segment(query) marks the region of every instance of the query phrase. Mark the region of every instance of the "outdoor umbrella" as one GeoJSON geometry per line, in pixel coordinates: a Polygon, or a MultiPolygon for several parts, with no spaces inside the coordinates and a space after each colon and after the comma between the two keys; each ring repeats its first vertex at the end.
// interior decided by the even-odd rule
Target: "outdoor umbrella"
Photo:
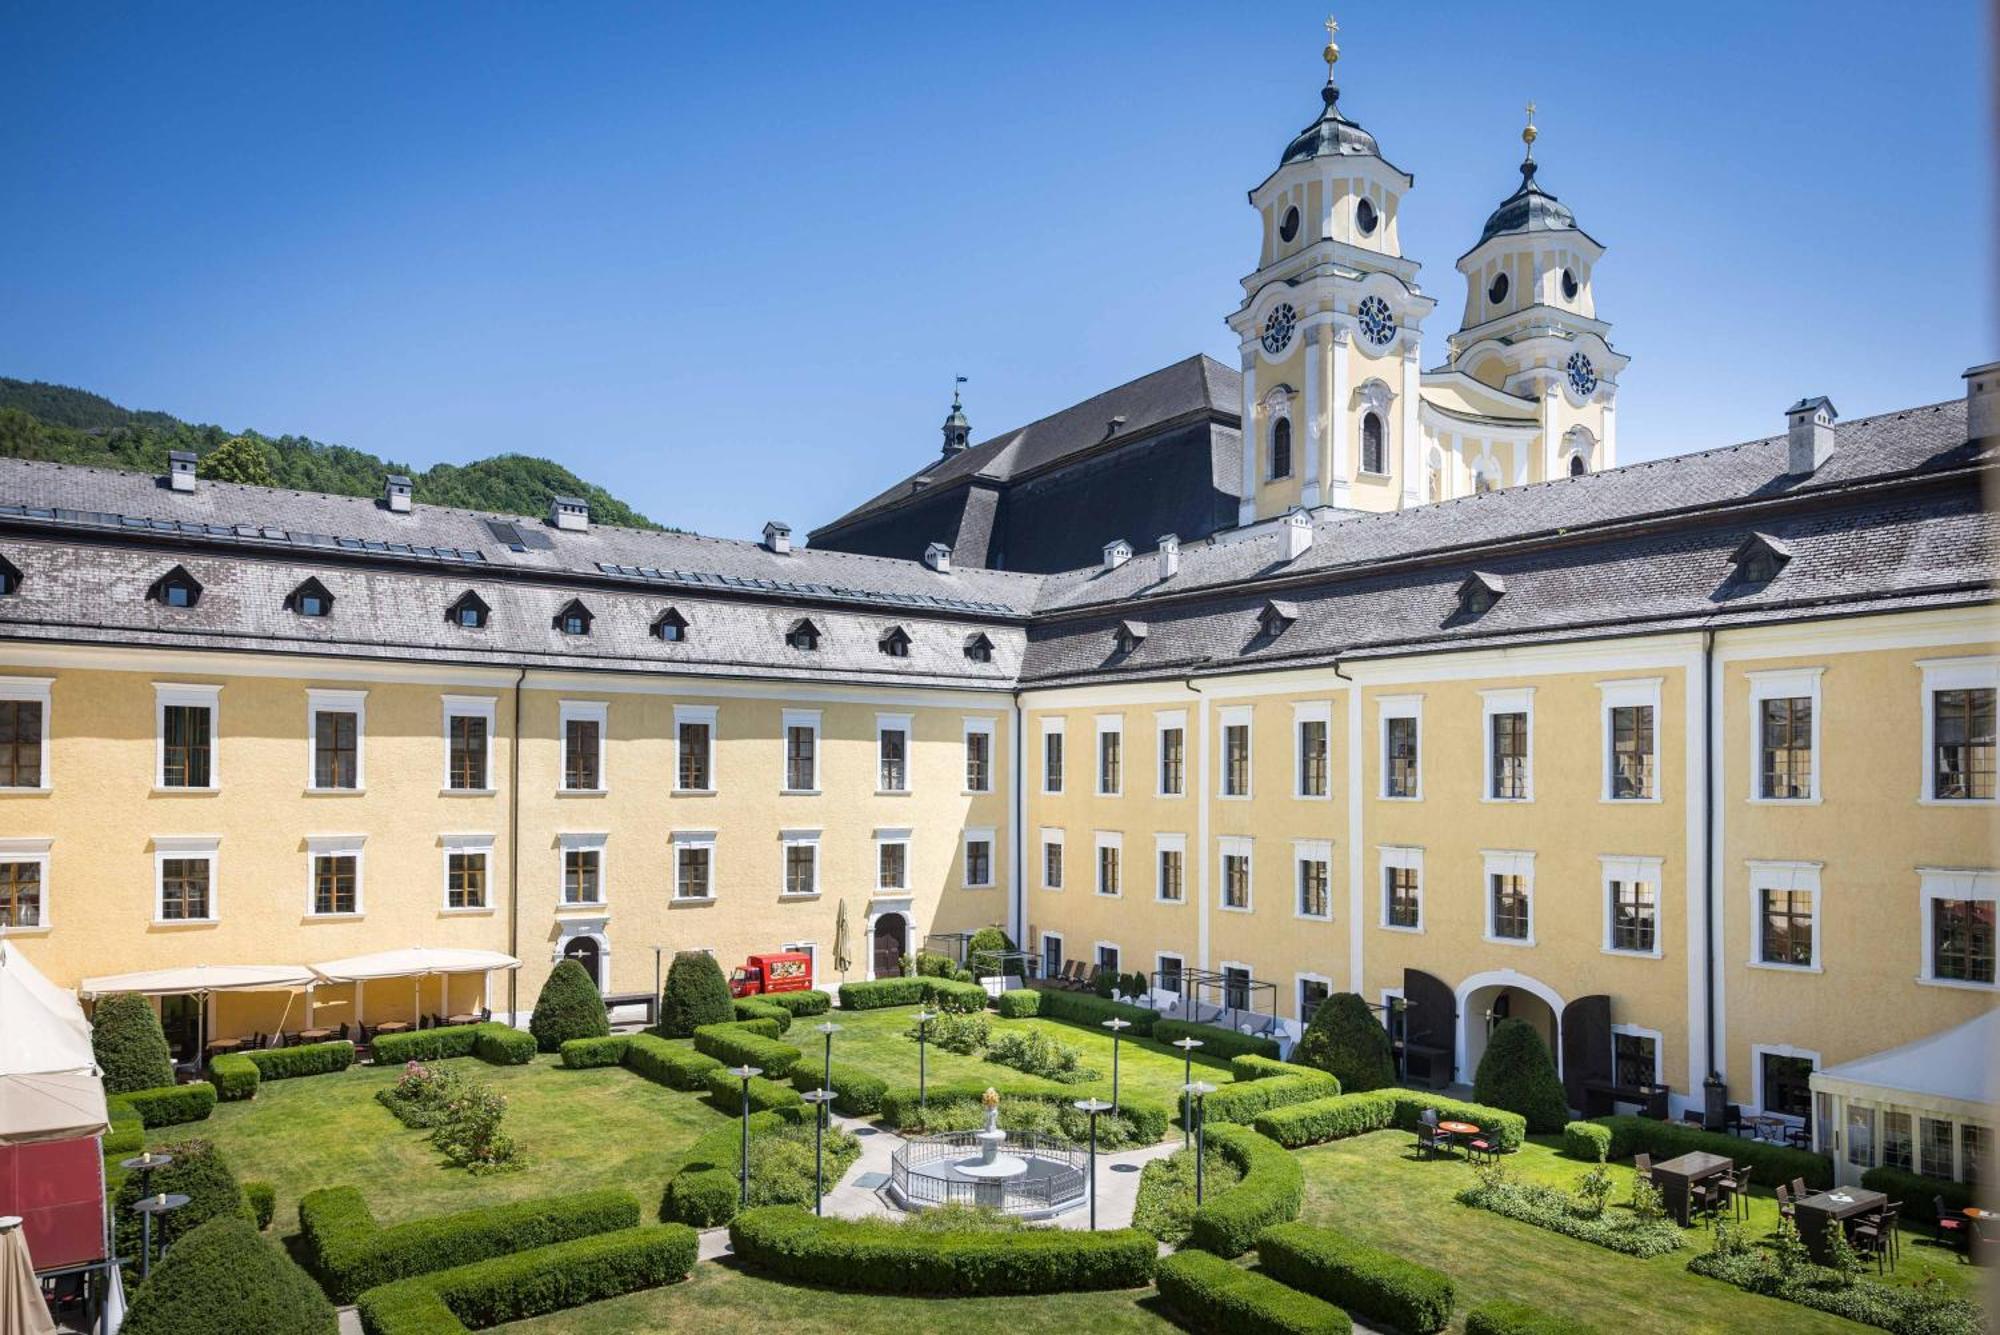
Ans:
{"type": "Polygon", "coordinates": [[[849,923],[844,897],[838,904],[833,951],[835,969],[843,978],[852,965],[849,923]]]}
{"type": "Polygon", "coordinates": [[[0,1335],[56,1335],[57,1328],[48,1313],[21,1228],[22,1220],[15,1216],[0,1217],[0,1335]]]}

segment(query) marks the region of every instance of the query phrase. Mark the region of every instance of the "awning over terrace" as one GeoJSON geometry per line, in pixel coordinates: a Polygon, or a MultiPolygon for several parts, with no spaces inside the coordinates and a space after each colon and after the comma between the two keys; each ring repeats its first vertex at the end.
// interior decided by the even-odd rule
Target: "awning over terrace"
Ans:
{"type": "Polygon", "coordinates": [[[106,1101],[91,1045],[90,1026],[74,996],[52,984],[11,944],[0,938],[0,1146],[100,1135],[108,1130],[106,1101]]]}
{"type": "Polygon", "coordinates": [[[155,996],[232,991],[302,990],[318,980],[313,971],[297,965],[197,965],[85,978],[80,985],[81,995],[90,999],[118,993],[134,993],[155,996]]]}
{"type": "Polygon", "coordinates": [[[325,982],[363,982],[382,979],[517,969],[521,962],[513,957],[499,952],[465,949],[413,947],[323,962],[312,966],[312,972],[325,982]]]}
{"type": "Polygon", "coordinates": [[[1986,1143],[1993,1125],[1992,1085],[1996,1069],[1996,1045],[2000,1045],[2000,1010],[1989,1010],[1970,1021],[1888,1050],[1813,1072],[1809,1083],[1814,1095],[1818,1146],[1833,1156],[1841,1184],[1852,1184],[1870,1167],[1888,1162],[1911,1167],[1929,1175],[1969,1181],[1978,1166],[1967,1145],[1986,1143]]]}

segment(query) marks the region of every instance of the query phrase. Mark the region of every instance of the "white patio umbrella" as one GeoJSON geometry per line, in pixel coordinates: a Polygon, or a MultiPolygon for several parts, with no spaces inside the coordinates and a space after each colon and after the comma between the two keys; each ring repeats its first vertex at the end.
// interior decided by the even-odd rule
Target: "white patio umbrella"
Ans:
{"type": "Polygon", "coordinates": [[[516,958],[499,952],[454,948],[431,948],[419,946],[327,961],[312,966],[314,973],[325,982],[350,982],[360,985],[372,980],[408,977],[413,981],[413,1009],[420,1009],[421,978],[435,974],[447,976],[445,1004],[449,1011],[448,974],[518,969],[521,962],[516,958]]]}
{"type": "Polygon", "coordinates": [[[48,1312],[21,1229],[22,1219],[16,1216],[0,1217],[0,1335],[56,1335],[57,1328],[48,1312]]]}
{"type": "Polygon", "coordinates": [[[104,1092],[91,1045],[90,1028],[74,995],[51,984],[12,944],[0,938],[0,1146],[104,1134],[109,1129],[104,1092]]]}
{"type": "Polygon", "coordinates": [[[198,1008],[197,1061],[205,1048],[206,999],[215,992],[297,990],[312,986],[316,975],[302,966],[257,964],[229,965],[193,965],[82,979],[80,993],[88,998],[128,992],[149,996],[192,994],[202,997],[202,1005],[198,1008]]]}

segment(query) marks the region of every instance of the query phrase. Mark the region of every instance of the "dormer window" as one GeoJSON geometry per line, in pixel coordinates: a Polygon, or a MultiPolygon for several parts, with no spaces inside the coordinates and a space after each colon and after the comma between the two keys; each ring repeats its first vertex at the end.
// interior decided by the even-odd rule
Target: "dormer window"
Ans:
{"type": "Polygon", "coordinates": [[[883,654],[896,658],[908,658],[911,640],[909,635],[899,625],[891,628],[878,640],[878,647],[883,654]]]}
{"type": "Polygon", "coordinates": [[[688,624],[686,620],[676,609],[669,607],[656,618],[651,627],[653,634],[661,640],[669,642],[683,642],[686,638],[688,624]]]}
{"type": "Polygon", "coordinates": [[[333,597],[321,582],[314,578],[308,578],[293,590],[285,599],[285,607],[298,615],[317,618],[329,616],[333,603],[333,597]]]}
{"type": "Polygon", "coordinates": [[[201,584],[182,566],[176,566],[153,583],[148,592],[148,597],[164,606],[172,608],[193,608],[199,602],[203,589],[201,584]]]}
{"type": "Polygon", "coordinates": [[[1117,652],[1122,655],[1129,655],[1138,649],[1148,636],[1149,629],[1146,623],[1134,620],[1124,620],[1118,623],[1114,637],[1117,652]]]}
{"type": "Polygon", "coordinates": [[[994,644],[984,633],[975,633],[966,639],[964,647],[965,656],[971,661],[981,663],[991,663],[993,656],[994,644]]]}
{"type": "Polygon", "coordinates": [[[589,636],[594,614],[579,600],[573,599],[559,610],[554,619],[554,627],[564,634],[575,636],[589,636]]]}
{"type": "Polygon", "coordinates": [[[1466,617],[1478,617],[1489,611],[1506,591],[1506,584],[1503,578],[1493,574],[1474,571],[1458,588],[1459,612],[1466,617]]]}
{"type": "Polygon", "coordinates": [[[784,636],[786,644],[793,649],[808,652],[818,650],[819,632],[816,626],[808,619],[803,618],[793,623],[784,636]]]}
{"type": "Polygon", "coordinates": [[[468,590],[449,606],[446,619],[454,626],[469,629],[479,629],[487,627],[490,617],[490,609],[476,593],[468,590]]]}
{"type": "Polygon", "coordinates": [[[22,580],[21,572],[10,562],[0,556],[0,596],[11,595],[19,591],[22,580]]]}
{"type": "Polygon", "coordinates": [[[1275,638],[1298,619],[1297,605],[1288,601],[1272,600],[1266,603],[1259,613],[1258,620],[1261,635],[1266,638],[1275,638]]]}
{"type": "Polygon", "coordinates": [[[1767,534],[1753,532],[1732,555],[1731,560],[1735,564],[1737,577],[1744,583],[1763,584],[1775,579],[1793,555],[1790,545],[1782,540],[1767,534]]]}

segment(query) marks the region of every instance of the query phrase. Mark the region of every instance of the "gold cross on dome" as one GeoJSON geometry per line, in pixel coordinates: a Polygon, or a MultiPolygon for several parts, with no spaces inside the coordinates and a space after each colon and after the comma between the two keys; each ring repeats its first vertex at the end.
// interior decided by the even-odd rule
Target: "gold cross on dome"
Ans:
{"type": "Polygon", "coordinates": [[[1532,157],[1533,144],[1539,135],[1534,123],[1536,111],[1536,103],[1530,99],[1525,105],[1527,121],[1522,133],[1523,142],[1528,146],[1528,156],[1532,157]]]}
{"type": "Polygon", "coordinates": [[[1330,15],[1327,19],[1324,24],[1328,34],[1328,38],[1330,42],[1334,39],[1339,29],[1339,26],[1336,19],[1330,15]]]}
{"type": "Polygon", "coordinates": [[[1339,29],[1338,21],[1330,14],[1324,24],[1328,37],[1327,43],[1323,51],[1323,58],[1329,68],[1329,80],[1331,80],[1333,68],[1339,57],[1339,48],[1334,39],[1339,29]]]}

